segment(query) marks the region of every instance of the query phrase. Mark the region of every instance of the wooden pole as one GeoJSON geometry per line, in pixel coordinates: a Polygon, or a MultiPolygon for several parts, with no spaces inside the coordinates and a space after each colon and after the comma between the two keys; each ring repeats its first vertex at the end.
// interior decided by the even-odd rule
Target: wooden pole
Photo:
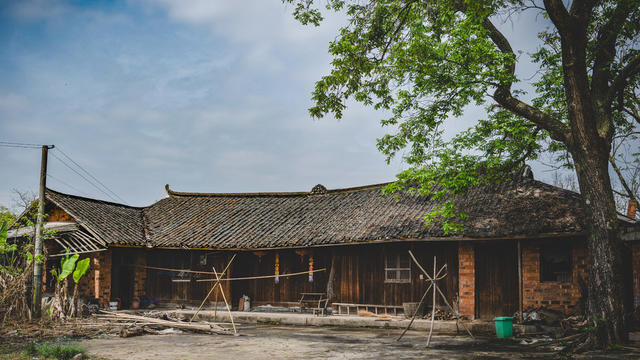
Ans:
{"type": "MultiPolygon", "coordinates": [[[[220,286],[220,288],[223,292],[222,286],[220,283],[219,278],[214,284],[211,289],[205,297],[200,305],[192,317],[189,322],[192,322],[202,308],[206,301],[214,290],[215,290],[216,286],[220,286]]],[[[225,276],[224,275],[235,258],[236,254],[235,253],[221,274],[221,276],[225,276]]],[[[216,309],[217,307],[217,292],[216,294],[216,309]]],[[[214,320],[215,318],[216,312],[214,309],[214,320]]]]}
{"type": "Polygon", "coordinates": [[[434,283],[431,283],[423,295],[415,310],[410,322],[399,337],[395,340],[400,341],[405,334],[409,329],[414,321],[418,311],[430,289],[432,288],[433,284],[434,283]]]}
{"type": "Polygon", "coordinates": [[[336,254],[335,250],[332,250],[331,256],[331,260],[330,271],[328,276],[327,285],[326,289],[327,303],[331,302],[335,296],[334,289],[335,266],[336,258],[336,254]]]}
{"type": "MultiPolygon", "coordinates": [[[[420,307],[426,296],[429,290],[433,287],[433,292],[438,291],[438,292],[447,306],[456,317],[457,321],[461,321],[462,320],[459,314],[450,304],[442,292],[436,282],[444,278],[448,275],[446,274],[440,276],[443,270],[447,268],[446,262],[436,274],[436,259],[434,256],[434,277],[432,278],[426,271],[418,262],[413,253],[409,249],[409,254],[414,262],[423,273],[427,279],[426,281],[431,282],[427,290],[420,301],[418,308],[420,307]]],[[[416,311],[410,323],[397,340],[398,342],[410,327],[415,317],[416,311]]],[[[463,321],[461,323],[462,325],[472,338],[474,338],[470,330],[466,326],[463,321]]],[[[433,323],[435,304],[435,299],[434,301],[434,309],[432,309],[432,327],[433,323]]],[[[431,336],[431,331],[430,329],[429,340],[431,336]]],[[[429,346],[429,342],[428,340],[427,346],[429,346]]]]}
{"type": "MultiPolygon", "coordinates": [[[[224,291],[221,291],[221,294],[225,303],[227,310],[229,314],[232,325],[234,331],[234,335],[237,335],[237,332],[232,313],[231,314],[231,310],[226,298],[224,291]]],[[[217,272],[216,271],[214,266],[213,268],[214,274],[217,279],[219,280],[220,279],[217,272]]]]}
{"type": "Polygon", "coordinates": [[[42,279],[43,263],[40,259],[43,253],[43,245],[42,236],[43,220],[45,201],[46,176],[47,170],[48,150],[54,148],[54,145],[42,145],[40,178],[38,207],[34,246],[34,256],[32,308],[33,316],[37,318],[41,316],[42,288],[42,279]]]}
{"type": "Polygon", "coordinates": [[[430,329],[427,341],[427,345],[425,346],[429,347],[432,336],[435,318],[436,302],[436,292],[437,284],[436,280],[437,274],[436,260],[437,262],[436,256],[434,256],[433,267],[433,278],[432,282],[434,289],[431,291],[433,292],[432,299],[432,309],[431,320],[430,329]]]}
{"type": "Polygon", "coordinates": [[[517,241],[517,257],[518,279],[518,284],[519,306],[519,321],[522,325],[523,321],[523,290],[522,267],[522,260],[521,241],[519,238],[517,241]]]}

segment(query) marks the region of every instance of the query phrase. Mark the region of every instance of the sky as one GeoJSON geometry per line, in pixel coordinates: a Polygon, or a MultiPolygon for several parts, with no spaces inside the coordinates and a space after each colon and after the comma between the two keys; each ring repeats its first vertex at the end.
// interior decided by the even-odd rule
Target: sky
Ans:
{"type": "MultiPolygon", "coordinates": [[[[329,71],[330,57],[326,50],[344,19],[331,13],[320,27],[304,27],[291,18],[292,6],[283,5],[280,0],[181,0],[97,1],[27,0],[0,2],[0,141],[55,145],[49,160],[47,187],[63,192],[113,201],[66,166],[58,157],[73,167],[65,153],[128,204],[143,207],[166,196],[164,184],[177,191],[208,192],[307,191],[319,183],[331,189],[391,181],[406,165],[398,158],[388,165],[376,146],[376,139],[389,132],[378,123],[385,114],[352,102],[340,121],[334,118],[312,119],[308,114],[314,82],[329,71]]],[[[15,207],[13,189],[37,192],[40,167],[40,150],[0,147],[0,205],[15,207]]],[[[523,51],[519,73],[523,78],[535,75],[535,68],[527,63],[527,53],[536,50],[536,33],[547,25],[542,17],[526,14],[498,23],[517,51],[523,51]]],[[[447,132],[455,133],[483,117],[482,109],[473,108],[448,125],[447,132]]],[[[551,175],[540,164],[533,164],[536,178],[549,181],[551,175]]]]}

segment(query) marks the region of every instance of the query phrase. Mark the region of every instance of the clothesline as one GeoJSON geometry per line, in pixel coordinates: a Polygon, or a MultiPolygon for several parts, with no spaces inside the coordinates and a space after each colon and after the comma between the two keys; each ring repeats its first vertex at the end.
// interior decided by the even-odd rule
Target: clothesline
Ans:
{"type": "MultiPolygon", "coordinates": [[[[310,271],[299,272],[295,273],[272,275],[257,276],[249,277],[234,278],[222,279],[218,279],[221,281],[245,280],[264,279],[272,278],[279,277],[277,278],[285,277],[289,277],[299,275],[303,275],[317,272],[326,271],[326,267],[321,269],[318,269],[310,271]]],[[[213,281],[217,281],[217,279],[197,279],[196,282],[213,281]]]]}
{"type": "MultiPolygon", "coordinates": [[[[288,277],[307,274],[324,271],[327,269],[325,268],[314,270],[294,273],[274,275],[268,275],[248,277],[232,278],[223,278],[219,281],[248,280],[261,279],[265,279],[279,277],[288,277]]],[[[190,273],[207,274],[215,275],[215,272],[200,271],[185,269],[178,269],[158,267],[139,265],[135,266],[148,269],[157,270],[169,271],[190,273]]],[[[205,282],[216,281],[216,279],[197,279],[196,282],[205,282]]]]}

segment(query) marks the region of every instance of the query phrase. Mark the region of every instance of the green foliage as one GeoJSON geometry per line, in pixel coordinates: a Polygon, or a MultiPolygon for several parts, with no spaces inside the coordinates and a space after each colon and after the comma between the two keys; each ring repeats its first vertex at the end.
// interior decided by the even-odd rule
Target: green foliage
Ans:
{"type": "MultiPolygon", "coordinates": [[[[565,85],[559,32],[553,27],[540,33],[541,45],[532,58],[540,67],[539,77],[527,81],[537,90],[531,107],[523,103],[509,108],[497,100],[499,88],[517,102],[523,92],[511,87],[525,81],[513,75],[517,57],[508,44],[504,45],[491,22],[506,14],[526,13],[532,16],[546,15],[542,3],[537,6],[519,0],[457,1],[432,0],[428,1],[394,0],[364,1],[326,0],[326,9],[344,13],[349,20],[328,48],[333,58],[330,72],[318,81],[312,94],[314,104],[309,110],[313,118],[331,114],[340,119],[350,99],[391,114],[380,122],[391,131],[377,141],[378,148],[389,161],[400,153],[410,168],[399,174],[397,182],[384,188],[387,194],[403,189],[414,191],[443,200],[451,195],[458,195],[479,184],[507,181],[514,170],[549,151],[567,166],[573,165],[562,131],[571,125],[565,85]],[[484,106],[488,115],[486,119],[479,118],[476,125],[447,139],[442,131],[473,105],[484,106]]],[[[610,80],[621,74],[625,63],[639,52],[640,7],[635,6],[629,14],[616,44],[618,54],[612,62],[607,63],[610,80]]],[[[606,27],[616,8],[630,3],[610,0],[601,2],[593,8],[587,32],[587,69],[593,69],[598,49],[599,31],[606,27]]],[[[606,138],[608,127],[615,126],[617,132],[633,129],[631,120],[622,113],[625,107],[632,106],[630,98],[623,94],[619,107],[604,111],[599,130],[606,138]],[[606,120],[611,115],[613,126],[606,120]]],[[[443,216],[446,233],[462,230],[454,221],[463,220],[464,215],[447,200],[426,215],[427,222],[443,216]]],[[[293,16],[304,24],[318,25],[323,16],[311,0],[282,0],[295,5],[293,16]]],[[[630,78],[626,89],[638,89],[638,75],[630,78]]]]}
{"type": "Polygon", "coordinates": [[[0,206],[0,222],[6,221],[9,225],[10,224],[16,220],[16,215],[3,206],[0,206]]]}
{"type": "Polygon", "coordinates": [[[61,258],[60,265],[60,269],[52,269],[51,274],[55,277],[57,282],[60,283],[70,275],[72,275],[73,281],[77,284],[82,277],[88,271],[90,264],[90,259],[88,258],[78,261],[79,257],[79,254],[75,254],[71,255],[66,255],[61,258]]]}
{"type": "Polygon", "coordinates": [[[63,256],[60,263],[62,268],[58,269],[52,269],[51,272],[59,283],[61,282],[73,273],[75,266],[79,257],[78,253],[73,255],[67,255],[63,256]]]}
{"type": "Polygon", "coordinates": [[[73,279],[76,284],[77,284],[83,275],[88,271],[90,265],[90,261],[89,257],[84,259],[77,262],[76,268],[73,273],[73,279]]]}
{"type": "Polygon", "coordinates": [[[76,355],[80,353],[84,355],[86,354],[86,350],[80,347],[69,345],[38,344],[30,344],[24,350],[27,355],[35,357],[36,356],[41,356],[48,359],[66,360],[70,360],[76,355]]]}

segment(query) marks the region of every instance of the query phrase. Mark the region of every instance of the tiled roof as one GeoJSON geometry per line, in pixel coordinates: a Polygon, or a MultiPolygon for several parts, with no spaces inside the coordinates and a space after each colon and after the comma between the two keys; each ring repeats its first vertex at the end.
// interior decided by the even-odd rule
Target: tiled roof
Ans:
{"type": "Polygon", "coordinates": [[[47,188],[46,195],[47,200],[51,201],[72,216],[79,224],[83,226],[92,234],[108,244],[118,244],[145,245],[144,227],[142,217],[142,208],[132,207],[115,203],[97,200],[71,195],[60,193],[47,188]]]}
{"type": "Polygon", "coordinates": [[[137,208],[67,195],[51,191],[47,193],[51,200],[96,232],[109,243],[171,247],[227,249],[246,249],[317,246],[382,241],[413,240],[442,240],[464,238],[496,238],[581,233],[584,229],[584,225],[579,194],[529,179],[522,179],[498,185],[478,187],[453,200],[468,216],[463,233],[450,236],[444,234],[440,220],[426,226],[423,216],[439,203],[424,196],[404,192],[389,196],[380,195],[383,184],[348,189],[330,190],[316,186],[313,192],[213,194],[184,193],[166,190],[170,196],[144,208],[137,208]]]}

